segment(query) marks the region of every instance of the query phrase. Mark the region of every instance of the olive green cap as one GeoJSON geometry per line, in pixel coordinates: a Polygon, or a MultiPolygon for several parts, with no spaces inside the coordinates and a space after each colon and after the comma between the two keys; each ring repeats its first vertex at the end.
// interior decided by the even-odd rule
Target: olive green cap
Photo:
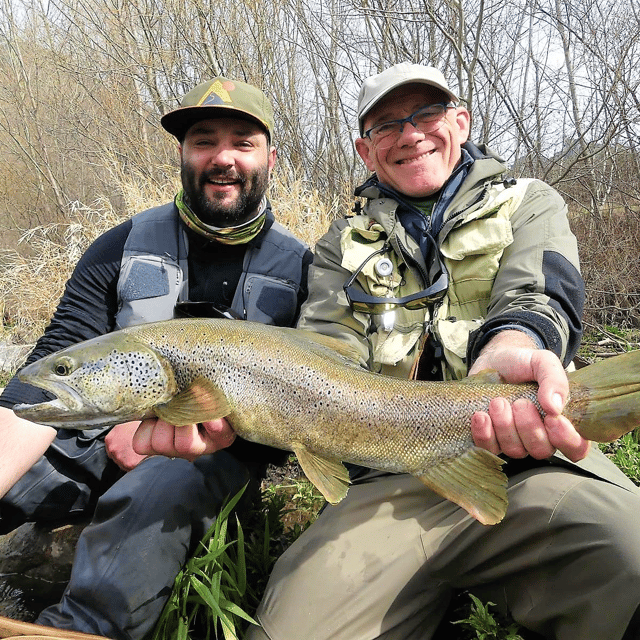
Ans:
{"type": "Polygon", "coordinates": [[[192,125],[201,120],[218,117],[239,117],[256,122],[266,130],[270,141],[273,137],[274,119],[272,105],[264,93],[256,87],[240,81],[232,80],[222,77],[218,77],[200,84],[186,94],[182,100],[180,107],[163,115],[160,121],[164,129],[182,141],[186,132],[192,125]]]}

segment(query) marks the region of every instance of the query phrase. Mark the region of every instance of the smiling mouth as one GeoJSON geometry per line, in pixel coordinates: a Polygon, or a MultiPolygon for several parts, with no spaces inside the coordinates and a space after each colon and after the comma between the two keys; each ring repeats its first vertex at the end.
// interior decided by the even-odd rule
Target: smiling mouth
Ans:
{"type": "Polygon", "coordinates": [[[410,164],[416,162],[418,162],[424,158],[431,155],[435,153],[436,149],[432,149],[421,153],[419,155],[413,156],[396,161],[396,164],[410,164]]]}
{"type": "Polygon", "coordinates": [[[234,185],[242,183],[241,182],[241,181],[236,179],[230,180],[213,180],[209,179],[211,180],[207,180],[207,183],[216,186],[230,186],[234,185]]]}

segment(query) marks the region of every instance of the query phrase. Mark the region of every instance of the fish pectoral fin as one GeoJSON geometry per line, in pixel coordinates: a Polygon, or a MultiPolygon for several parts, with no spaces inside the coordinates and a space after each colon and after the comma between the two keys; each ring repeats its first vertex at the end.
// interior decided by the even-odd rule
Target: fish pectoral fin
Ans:
{"type": "Polygon", "coordinates": [[[195,378],[189,386],[166,403],[154,407],[155,414],[163,420],[175,426],[182,426],[225,417],[231,413],[231,408],[225,395],[221,390],[204,377],[195,378]]]}
{"type": "Polygon", "coordinates": [[[501,470],[503,460],[486,450],[474,446],[461,456],[447,460],[426,470],[417,476],[421,481],[435,492],[462,507],[483,524],[496,524],[503,519],[508,504],[507,495],[507,478],[501,470]]]}
{"type": "Polygon", "coordinates": [[[291,447],[296,455],[302,469],[307,477],[317,488],[329,503],[334,504],[338,503],[346,496],[350,481],[348,472],[342,462],[321,457],[311,452],[304,445],[298,444],[291,447]]]}

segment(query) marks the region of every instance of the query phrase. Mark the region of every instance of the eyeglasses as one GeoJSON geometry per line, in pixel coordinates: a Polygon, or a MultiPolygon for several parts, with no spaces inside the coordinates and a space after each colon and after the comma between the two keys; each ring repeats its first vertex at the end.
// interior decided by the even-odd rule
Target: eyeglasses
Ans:
{"type": "Polygon", "coordinates": [[[363,136],[368,138],[380,149],[384,149],[389,148],[395,144],[400,137],[406,123],[410,123],[419,131],[426,133],[436,130],[441,125],[442,119],[447,110],[456,106],[453,102],[448,102],[424,106],[406,118],[402,119],[385,122],[377,125],[365,131],[363,136]]]}
{"type": "Polygon", "coordinates": [[[444,265],[439,259],[440,274],[432,285],[420,292],[399,298],[395,297],[378,297],[367,294],[358,287],[353,286],[356,279],[368,262],[376,256],[388,252],[389,246],[385,246],[374,252],[364,261],[343,286],[347,300],[354,311],[371,314],[379,315],[398,307],[402,307],[411,310],[422,309],[442,299],[447,291],[449,283],[449,277],[444,265]]]}

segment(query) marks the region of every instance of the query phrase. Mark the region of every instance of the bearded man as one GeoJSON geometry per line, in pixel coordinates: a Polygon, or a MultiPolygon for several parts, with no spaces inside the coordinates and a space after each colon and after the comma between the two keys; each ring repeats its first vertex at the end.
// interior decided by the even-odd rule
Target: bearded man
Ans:
{"type": "MultiPolygon", "coordinates": [[[[219,77],[197,86],[184,97],[180,107],[164,115],[160,124],[179,141],[182,188],[173,202],[142,212],[99,237],[80,259],[48,328],[27,359],[27,364],[69,345],[133,325],[176,317],[221,315],[281,326],[294,326],[306,293],[306,276],[311,254],[306,246],[276,222],[265,194],[275,159],[273,110],[265,94],[251,85],[219,77]]],[[[139,422],[77,432],[59,431],[17,418],[10,409],[19,402],[36,403],[49,399],[44,391],[26,385],[13,378],[0,398],[0,496],[0,527],[5,533],[28,521],[60,523],[80,515],[94,514],[78,541],[70,583],[60,603],[45,609],[35,621],[42,625],[126,640],[140,639],[155,625],[180,570],[214,520],[223,501],[251,481],[256,487],[268,463],[286,460],[284,452],[238,440],[224,419],[175,429],[159,420],[145,420],[136,438],[143,440],[150,453],[160,453],[169,446],[191,453],[187,460],[136,454],[132,444],[139,422]],[[219,447],[207,446],[208,434],[215,434],[219,447]]],[[[10,635],[35,633],[20,623],[3,622],[10,635]]]]}

